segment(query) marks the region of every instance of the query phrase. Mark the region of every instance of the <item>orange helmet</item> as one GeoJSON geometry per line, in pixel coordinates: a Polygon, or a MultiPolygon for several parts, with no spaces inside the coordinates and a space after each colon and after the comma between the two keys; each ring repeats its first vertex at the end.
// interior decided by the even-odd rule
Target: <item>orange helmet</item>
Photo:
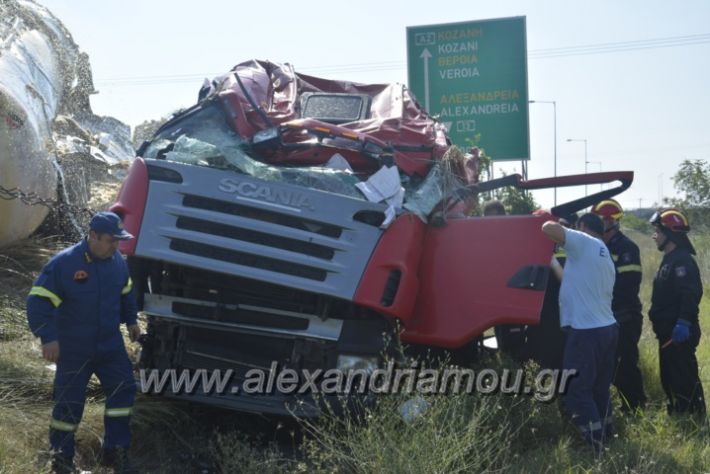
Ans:
{"type": "Polygon", "coordinates": [[[680,210],[673,208],[666,208],[655,212],[649,221],[652,225],[660,227],[671,232],[684,234],[690,231],[689,221],[685,215],[680,210]]]}
{"type": "Polygon", "coordinates": [[[614,221],[618,221],[622,218],[624,214],[623,209],[619,203],[615,200],[611,199],[607,199],[599,202],[592,207],[591,212],[599,216],[605,221],[611,220],[614,221]]]}

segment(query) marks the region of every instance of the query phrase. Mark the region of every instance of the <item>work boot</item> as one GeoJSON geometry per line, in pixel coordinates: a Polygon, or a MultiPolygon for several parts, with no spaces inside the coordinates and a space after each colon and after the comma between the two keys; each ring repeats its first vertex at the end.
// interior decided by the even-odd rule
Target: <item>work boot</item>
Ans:
{"type": "Polygon", "coordinates": [[[100,459],[100,466],[113,468],[115,474],[137,474],[138,470],[136,466],[131,463],[129,456],[128,449],[124,448],[109,448],[104,450],[103,448],[100,459]]]}
{"type": "Polygon", "coordinates": [[[77,470],[73,462],[73,459],[65,457],[60,454],[54,454],[52,461],[52,474],[75,474],[77,470]]]}

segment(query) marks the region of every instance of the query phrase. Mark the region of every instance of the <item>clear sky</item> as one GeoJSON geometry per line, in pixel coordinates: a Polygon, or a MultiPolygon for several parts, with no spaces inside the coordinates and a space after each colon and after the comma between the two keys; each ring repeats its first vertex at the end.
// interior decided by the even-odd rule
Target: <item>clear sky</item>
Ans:
{"type": "MultiPolygon", "coordinates": [[[[587,139],[589,171],[634,170],[636,175],[633,186],[618,198],[625,207],[650,206],[662,196],[676,195],[671,179],[683,159],[710,159],[710,128],[707,117],[710,112],[710,1],[612,0],[585,1],[441,0],[435,2],[370,0],[355,2],[311,1],[276,1],[266,2],[158,0],[38,0],[63,21],[82,50],[89,52],[98,95],[91,97],[95,113],[111,115],[132,125],[168,114],[175,109],[194,104],[203,78],[221,74],[240,62],[253,58],[293,63],[298,71],[329,78],[368,82],[407,82],[405,27],[525,15],[527,24],[529,98],[540,101],[556,101],[558,175],[584,172],[584,142],[566,142],[567,138],[587,139]],[[597,54],[580,54],[574,51],[548,58],[555,48],[610,44],[597,54]],[[646,40],[642,47],[622,43],[646,40]],[[682,41],[671,38],[705,35],[682,41]]],[[[546,104],[530,104],[531,178],[553,176],[553,106],[546,104]]],[[[558,191],[558,203],[579,195],[585,190],[572,188],[558,191]]],[[[541,191],[535,197],[544,207],[552,206],[552,191],[541,191]]],[[[520,171],[520,162],[498,165],[507,172],[520,171]]]]}

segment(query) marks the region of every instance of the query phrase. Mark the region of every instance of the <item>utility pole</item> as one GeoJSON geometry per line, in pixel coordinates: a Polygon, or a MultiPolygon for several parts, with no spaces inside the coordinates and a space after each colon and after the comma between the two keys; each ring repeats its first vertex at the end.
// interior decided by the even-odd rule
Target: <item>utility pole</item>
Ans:
{"type": "MultiPolygon", "coordinates": [[[[584,161],[585,167],[584,174],[586,175],[588,172],[588,163],[589,165],[587,150],[587,139],[572,139],[570,138],[565,141],[570,142],[583,142],[584,144],[584,161]]],[[[585,196],[589,195],[588,194],[588,187],[585,183],[585,196]]]]}
{"type": "MultiPolygon", "coordinates": [[[[554,130],[553,134],[554,146],[554,169],[553,176],[557,178],[557,137],[556,114],[556,101],[545,101],[529,100],[530,104],[538,103],[547,104],[552,104],[553,108],[553,124],[554,130]]],[[[554,187],[554,205],[557,206],[557,187],[554,187]]]]}

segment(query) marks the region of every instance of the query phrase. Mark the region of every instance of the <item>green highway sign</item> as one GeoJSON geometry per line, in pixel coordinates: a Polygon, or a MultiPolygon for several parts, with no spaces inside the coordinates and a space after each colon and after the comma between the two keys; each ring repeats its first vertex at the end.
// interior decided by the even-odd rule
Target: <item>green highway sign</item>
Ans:
{"type": "Polygon", "coordinates": [[[529,160],[529,131],[527,77],[526,32],[525,17],[508,18],[411,27],[407,27],[407,51],[409,87],[426,110],[447,126],[452,141],[465,149],[474,144],[482,148],[495,160],[529,160]]]}

